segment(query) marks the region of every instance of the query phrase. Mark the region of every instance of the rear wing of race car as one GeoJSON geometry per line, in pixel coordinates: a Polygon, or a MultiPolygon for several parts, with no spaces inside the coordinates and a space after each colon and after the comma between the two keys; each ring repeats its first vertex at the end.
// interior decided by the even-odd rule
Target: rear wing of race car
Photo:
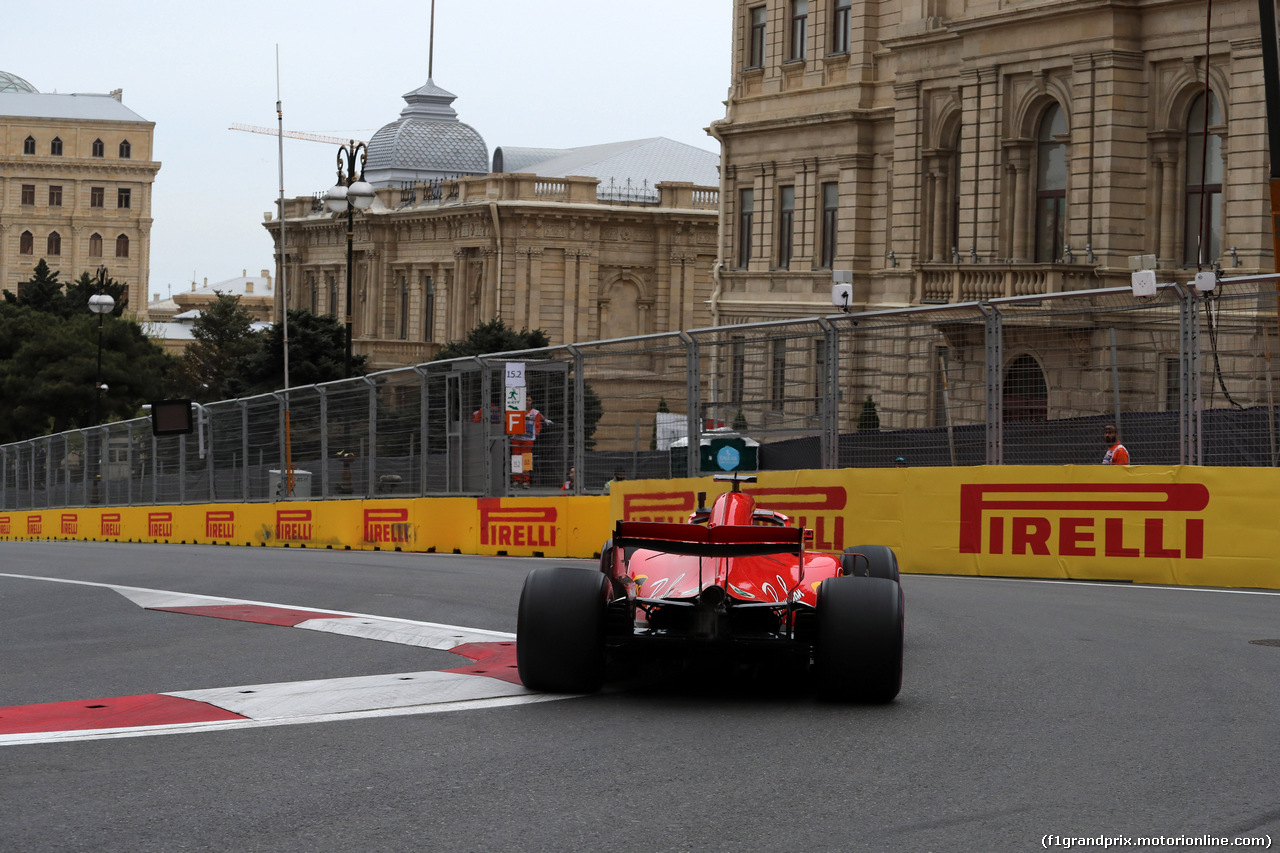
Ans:
{"type": "Polygon", "coordinates": [[[734,557],[784,553],[799,554],[803,553],[806,531],[801,528],[769,526],[721,525],[711,527],[695,524],[662,522],[618,521],[613,538],[615,547],[640,548],[668,553],[712,557],[734,557]]]}

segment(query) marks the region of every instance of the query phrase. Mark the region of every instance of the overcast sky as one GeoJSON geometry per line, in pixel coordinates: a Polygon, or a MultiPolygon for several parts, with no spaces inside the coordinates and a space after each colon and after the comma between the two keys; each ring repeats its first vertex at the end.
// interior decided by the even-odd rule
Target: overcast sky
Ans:
{"type": "MultiPolygon", "coordinates": [[[[138,0],[124,4],[67,0],[59,3],[10,3],[0,35],[0,69],[23,77],[42,93],[105,92],[122,87],[124,105],[155,124],[155,158],[163,163],[154,184],[150,294],[188,289],[192,280],[212,283],[272,267],[272,243],[262,225],[264,212],[273,211],[279,188],[276,138],[227,129],[232,122],[276,128],[276,52],[278,48],[285,129],[369,139],[378,128],[399,118],[404,95],[428,80],[430,0],[364,2],[233,0],[209,3],[138,0]]],[[[703,128],[723,115],[730,74],[731,0],[436,0],[434,75],[435,84],[455,94],[459,120],[477,129],[491,152],[498,146],[563,148],[660,136],[719,152],[703,128]]],[[[327,189],[335,183],[335,146],[285,139],[284,188],[289,197],[327,189]]]]}

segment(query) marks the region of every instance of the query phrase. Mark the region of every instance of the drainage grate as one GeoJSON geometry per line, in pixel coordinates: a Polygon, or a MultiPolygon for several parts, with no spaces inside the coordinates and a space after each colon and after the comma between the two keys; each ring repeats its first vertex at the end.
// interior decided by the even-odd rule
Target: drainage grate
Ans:
{"type": "Polygon", "coordinates": [[[1249,641],[1250,644],[1263,646],[1280,647],[1280,639],[1259,639],[1255,640],[1249,641]]]}

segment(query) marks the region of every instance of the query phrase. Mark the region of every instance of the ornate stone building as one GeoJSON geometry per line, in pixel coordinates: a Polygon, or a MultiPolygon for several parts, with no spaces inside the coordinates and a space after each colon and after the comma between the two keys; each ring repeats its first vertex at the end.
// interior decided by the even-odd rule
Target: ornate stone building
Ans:
{"type": "Polygon", "coordinates": [[[1164,3],[1135,6],[1055,0],[995,0],[864,3],[859,0],[734,0],[732,80],[726,115],[710,129],[723,146],[722,290],[713,322],[735,322],[828,312],[832,270],[852,270],[855,309],[977,299],[1129,284],[1129,256],[1155,254],[1162,281],[1188,280],[1198,265],[1221,263],[1229,274],[1273,269],[1267,198],[1267,145],[1257,8],[1251,2],[1216,2],[1209,33],[1202,8],[1164,3]]]}
{"type": "Polygon", "coordinates": [[[120,89],[108,94],[41,94],[25,80],[0,71],[0,287],[16,293],[41,258],[67,282],[105,265],[113,279],[127,284],[130,310],[145,314],[149,273],[152,185],[161,164],[152,159],[154,125],[123,105],[120,89]]]}
{"type": "MultiPolygon", "coordinates": [[[[368,210],[354,214],[352,293],[354,349],[378,369],[426,362],[443,344],[461,339],[476,325],[498,317],[513,328],[542,328],[556,344],[673,330],[708,324],[717,228],[717,155],[669,140],[652,139],[563,150],[510,148],[494,151],[492,171],[483,139],[449,107],[455,97],[430,82],[405,96],[408,105],[400,118],[379,131],[369,144],[364,178],[376,186],[377,198],[368,210]]],[[[345,316],[346,216],[325,211],[320,196],[288,200],[284,210],[289,306],[345,316]]],[[[280,222],[270,217],[265,224],[279,247],[280,222]]]]}

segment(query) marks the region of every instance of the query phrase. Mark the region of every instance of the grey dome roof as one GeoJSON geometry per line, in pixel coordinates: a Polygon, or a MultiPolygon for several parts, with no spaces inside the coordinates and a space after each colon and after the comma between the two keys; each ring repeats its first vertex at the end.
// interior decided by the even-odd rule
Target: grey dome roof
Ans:
{"type": "Polygon", "coordinates": [[[488,173],[489,158],[486,144],[476,129],[457,120],[457,112],[449,105],[457,98],[428,80],[425,85],[403,96],[407,104],[399,119],[381,128],[369,141],[364,178],[377,186],[461,175],[482,175],[488,173]]]}
{"type": "Polygon", "coordinates": [[[28,82],[24,79],[8,72],[0,71],[0,92],[13,92],[35,94],[39,92],[28,82]]]}

